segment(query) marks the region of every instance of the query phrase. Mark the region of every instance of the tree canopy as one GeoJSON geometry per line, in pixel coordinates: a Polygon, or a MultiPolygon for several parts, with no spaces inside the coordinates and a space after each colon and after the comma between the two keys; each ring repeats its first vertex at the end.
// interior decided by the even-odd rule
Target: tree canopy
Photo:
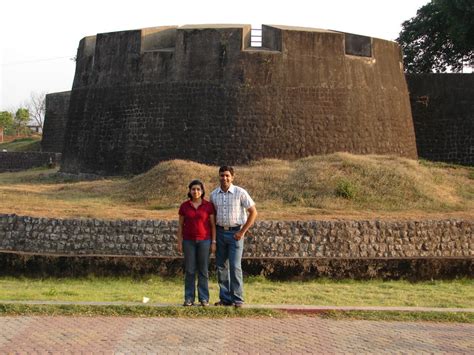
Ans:
{"type": "Polygon", "coordinates": [[[1,111],[0,114],[0,127],[4,128],[6,130],[12,127],[14,122],[14,118],[12,113],[7,111],[1,111]]]}
{"type": "Polygon", "coordinates": [[[418,10],[416,16],[404,22],[397,42],[402,46],[406,71],[411,73],[444,72],[448,71],[459,72],[466,66],[474,67],[474,0],[433,0],[418,10]]]}

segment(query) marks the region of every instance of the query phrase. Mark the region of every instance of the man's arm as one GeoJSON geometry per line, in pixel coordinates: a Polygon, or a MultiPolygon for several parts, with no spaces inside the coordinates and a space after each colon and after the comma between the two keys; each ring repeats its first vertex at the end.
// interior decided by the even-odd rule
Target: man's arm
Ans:
{"type": "Polygon", "coordinates": [[[257,215],[257,210],[255,205],[254,205],[248,209],[248,217],[246,223],[242,226],[241,230],[236,233],[235,232],[234,238],[235,240],[239,240],[244,237],[245,234],[248,230],[254,223],[256,219],[257,215]]]}

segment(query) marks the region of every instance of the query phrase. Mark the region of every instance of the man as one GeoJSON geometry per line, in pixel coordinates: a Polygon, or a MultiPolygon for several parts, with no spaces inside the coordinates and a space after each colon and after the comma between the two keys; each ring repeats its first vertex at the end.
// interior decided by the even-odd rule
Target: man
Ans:
{"type": "Polygon", "coordinates": [[[230,166],[222,166],[219,170],[220,186],[213,191],[210,196],[210,201],[214,204],[216,211],[216,221],[217,243],[216,258],[218,281],[220,290],[219,295],[220,301],[214,305],[217,305],[242,307],[244,302],[243,295],[243,277],[241,263],[245,234],[255,221],[257,215],[257,211],[254,202],[246,190],[232,184],[234,177],[234,169],[230,166]]]}

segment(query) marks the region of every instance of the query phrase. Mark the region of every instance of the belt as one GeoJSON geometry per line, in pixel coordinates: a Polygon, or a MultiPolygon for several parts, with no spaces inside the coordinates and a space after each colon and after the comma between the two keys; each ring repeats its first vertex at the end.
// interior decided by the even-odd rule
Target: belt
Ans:
{"type": "Polygon", "coordinates": [[[216,225],[217,228],[222,229],[226,231],[238,231],[241,229],[241,225],[232,227],[226,226],[224,226],[216,225]]]}

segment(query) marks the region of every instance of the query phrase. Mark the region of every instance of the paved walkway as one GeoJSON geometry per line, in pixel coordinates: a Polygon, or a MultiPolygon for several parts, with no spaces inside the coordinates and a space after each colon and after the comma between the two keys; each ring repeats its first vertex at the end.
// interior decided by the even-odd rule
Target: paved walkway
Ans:
{"type": "Polygon", "coordinates": [[[121,317],[90,317],[38,316],[0,317],[0,354],[9,353],[157,353],[178,353],[182,354],[193,353],[205,354],[216,353],[258,353],[262,354],[275,353],[455,353],[474,354],[474,324],[464,324],[421,322],[396,322],[324,319],[317,317],[294,315],[287,318],[236,318],[222,319],[200,318],[143,318],[121,317]]]}

